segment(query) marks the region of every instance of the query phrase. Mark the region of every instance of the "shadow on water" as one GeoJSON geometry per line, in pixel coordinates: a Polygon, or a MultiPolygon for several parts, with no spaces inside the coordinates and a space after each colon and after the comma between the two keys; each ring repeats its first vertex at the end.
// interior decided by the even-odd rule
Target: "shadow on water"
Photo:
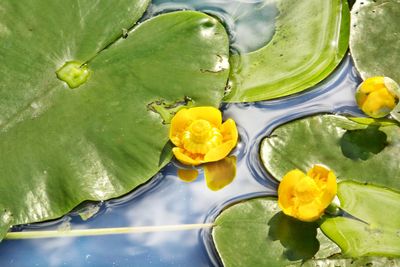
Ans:
{"type": "Polygon", "coordinates": [[[354,160],[365,160],[369,159],[372,155],[380,153],[388,144],[387,138],[387,134],[379,130],[379,126],[375,125],[369,125],[366,129],[354,130],[349,130],[344,134],[340,140],[340,145],[343,155],[348,158],[354,160]]]}

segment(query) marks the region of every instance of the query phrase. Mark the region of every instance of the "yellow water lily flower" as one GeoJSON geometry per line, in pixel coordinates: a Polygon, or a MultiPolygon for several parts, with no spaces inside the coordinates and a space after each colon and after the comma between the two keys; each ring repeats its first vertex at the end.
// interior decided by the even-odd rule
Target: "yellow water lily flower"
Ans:
{"type": "Polygon", "coordinates": [[[362,111],[371,117],[375,118],[379,118],[387,116],[395,107],[400,99],[397,94],[398,86],[395,81],[387,77],[378,76],[376,77],[372,77],[367,79],[361,83],[357,90],[356,96],[356,100],[358,105],[362,111]]]}
{"type": "Polygon", "coordinates": [[[238,131],[235,123],[231,118],[222,123],[222,114],[217,108],[211,107],[193,107],[195,108],[182,109],[172,118],[169,137],[172,142],[176,147],[173,148],[173,153],[178,160],[184,164],[191,165],[197,165],[208,162],[214,162],[225,158],[236,145],[238,138],[238,131]]]}
{"type": "Polygon", "coordinates": [[[337,192],[337,186],[336,177],[334,173],[325,167],[320,165],[315,165],[306,174],[297,169],[288,172],[283,178],[278,189],[278,205],[286,215],[299,219],[299,220],[309,222],[317,220],[324,212],[334,198],[337,192]]]}

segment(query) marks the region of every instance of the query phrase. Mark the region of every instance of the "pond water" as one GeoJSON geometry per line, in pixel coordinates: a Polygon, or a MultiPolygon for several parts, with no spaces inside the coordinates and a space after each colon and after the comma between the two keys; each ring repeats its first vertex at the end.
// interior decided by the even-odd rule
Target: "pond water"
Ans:
{"type": "MultiPolygon", "coordinates": [[[[360,80],[353,66],[350,56],[347,56],[333,74],[326,80],[302,94],[271,101],[240,104],[223,104],[224,119],[233,118],[238,124],[241,140],[234,153],[237,157],[237,176],[233,182],[220,191],[212,191],[207,187],[202,172],[195,182],[185,183],[176,176],[177,164],[173,162],[168,165],[147,184],[135,191],[120,198],[98,203],[90,203],[74,212],[55,221],[16,227],[13,231],[23,231],[65,229],[80,229],[118,227],[154,226],[206,223],[211,222],[224,206],[242,199],[263,195],[274,195],[277,184],[262,168],[258,155],[259,144],[262,138],[267,135],[277,126],[288,121],[311,114],[327,112],[360,115],[354,100],[354,92],[360,80]],[[95,214],[85,221],[79,216],[82,212],[95,214]]],[[[31,240],[4,240],[0,246],[0,266],[190,266],[216,266],[220,265],[211,242],[209,229],[198,229],[193,230],[85,237],[54,238],[31,240]]],[[[146,18],[162,12],[179,9],[192,9],[201,10],[220,17],[230,30],[233,44],[231,50],[242,52],[255,50],[269,41],[274,32],[274,18],[278,12],[272,1],[245,0],[240,1],[218,0],[187,1],[183,0],[156,0],[146,14],[146,18]]]]}

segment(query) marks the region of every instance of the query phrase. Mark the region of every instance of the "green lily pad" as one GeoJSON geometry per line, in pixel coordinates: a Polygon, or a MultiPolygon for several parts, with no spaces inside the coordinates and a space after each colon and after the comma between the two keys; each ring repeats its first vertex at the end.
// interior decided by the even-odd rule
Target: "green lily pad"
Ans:
{"type": "Polygon", "coordinates": [[[318,228],[318,224],[302,222],[291,218],[285,215],[279,210],[276,199],[272,197],[266,197],[255,199],[247,200],[227,208],[217,217],[212,234],[214,243],[220,258],[225,267],[233,266],[237,267],[244,266],[321,266],[367,266],[371,264],[379,266],[396,266],[400,261],[382,257],[361,257],[357,259],[351,258],[340,253],[340,248],[323,234],[318,228]],[[384,263],[388,265],[378,265],[384,263]]]}
{"type": "Polygon", "coordinates": [[[319,242],[317,238],[317,223],[305,223],[291,218],[280,212],[277,203],[276,198],[271,197],[248,200],[235,205],[225,210],[219,215],[215,221],[215,226],[212,233],[215,246],[225,267],[233,266],[237,267],[244,266],[283,266],[295,263],[301,263],[302,260],[311,258],[319,250],[319,242]]]}
{"type": "MultiPolygon", "coordinates": [[[[12,224],[30,223],[60,217],[84,200],[102,200],[119,196],[146,182],[162,168],[170,158],[170,154],[164,151],[168,138],[168,125],[163,124],[163,117],[154,107],[163,108],[165,103],[185,104],[188,99],[192,104],[219,106],[229,71],[228,56],[228,38],[224,28],[217,20],[199,12],[187,11],[164,14],[142,23],[122,38],[123,28],[131,28],[146,8],[148,1],[120,1],[108,4],[96,1],[72,1],[67,4],[50,0],[37,2],[7,0],[0,3],[0,70],[2,74],[0,78],[0,205],[13,215],[12,224]],[[57,78],[56,73],[68,61],[86,63],[90,73],[86,81],[77,88],[71,90],[67,84],[57,78]]],[[[6,229],[9,224],[0,222],[1,228],[6,229]]]]}
{"type": "Polygon", "coordinates": [[[386,76],[391,78],[400,83],[400,68],[399,64],[400,60],[400,1],[396,0],[358,0],[354,5],[351,12],[351,20],[352,22],[350,34],[350,48],[355,65],[363,79],[374,76],[386,76]]]}
{"type": "Polygon", "coordinates": [[[339,63],[347,51],[349,34],[349,20],[350,14],[347,1],[336,0],[332,1],[318,0],[301,1],[291,0],[284,0],[278,2],[279,15],[276,20],[276,31],[272,39],[265,47],[250,53],[231,57],[233,69],[231,75],[231,92],[223,99],[228,102],[242,102],[266,100],[288,95],[302,91],[318,83],[330,74],[339,63]]]}
{"type": "Polygon", "coordinates": [[[395,122],[389,123],[387,121],[350,119],[342,116],[328,115],[318,115],[296,120],[283,125],[274,130],[271,134],[262,141],[260,153],[263,165],[272,176],[279,180],[289,171],[296,168],[305,171],[315,164],[324,164],[333,170],[339,179],[347,179],[379,185],[400,190],[400,161],[398,157],[400,150],[400,128],[395,122]]]}
{"type": "Polygon", "coordinates": [[[0,237],[1,237],[5,236],[9,229],[12,225],[13,218],[11,212],[10,213],[7,209],[3,208],[0,207],[0,237]]]}
{"type": "Polygon", "coordinates": [[[338,196],[340,200],[342,209],[358,219],[346,217],[339,217],[327,218],[321,225],[322,232],[339,245],[344,255],[352,257],[371,256],[376,255],[381,256],[396,257],[400,257],[400,194],[391,190],[374,186],[361,184],[352,182],[343,182],[338,184],[338,196]]]}
{"type": "Polygon", "coordinates": [[[305,267],[361,267],[380,266],[389,267],[398,267],[400,263],[400,259],[396,258],[378,257],[370,257],[352,258],[344,257],[341,255],[335,255],[328,258],[322,259],[316,259],[307,261],[300,266],[305,267]]]}
{"type": "MultiPolygon", "coordinates": [[[[339,266],[343,267],[350,266],[396,266],[400,263],[400,259],[393,259],[385,257],[365,256],[361,255],[357,258],[353,258],[340,252],[340,248],[323,234],[318,228],[318,224],[302,222],[291,218],[279,211],[276,198],[270,197],[260,198],[247,200],[227,208],[216,218],[212,234],[213,240],[219,256],[225,267],[270,266],[320,266],[339,266]]],[[[381,198],[376,196],[359,209],[355,207],[351,211],[358,210],[355,215],[365,211],[367,204],[373,203],[371,210],[380,204],[374,202],[381,198]]],[[[323,230],[326,235],[328,226],[333,226],[334,220],[339,220],[343,217],[328,219],[323,222],[323,230]]],[[[349,194],[353,191],[347,191],[350,187],[345,188],[348,184],[355,185],[352,183],[342,183],[338,189],[343,191],[338,195],[349,194]]],[[[362,235],[366,231],[359,228],[352,229],[361,231],[353,235],[354,239],[358,238],[360,233],[362,238],[369,238],[362,235]]],[[[386,245],[392,247],[388,251],[398,250],[400,246],[396,243],[391,242],[386,245]]],[[[333,236],[338,236],[342,228],[331,230],[333,236]]],[[[383,201],[379,203],[388,203],[395,204],[393,197],[383,201]]],[[[390,224],[398,224],[398,220],[388,220],[390,224]]],[[[373,239],[365,241],[369,244],[378,240],[373,239]]],[[[375,215],[367,215],[362,218],[370,217],[375,215]]],[[[382,214],[386,209],[380,208],[382,214]]],[[[395,198],[398,204],[398,193],[395,198]]],[[[380,222],[386,219],[381,217],[380,222]]],[[[349,237],[353,233],[348,233],[349,237]]],[[[348,207],[347,203],[343,206],[348,207]]]]}

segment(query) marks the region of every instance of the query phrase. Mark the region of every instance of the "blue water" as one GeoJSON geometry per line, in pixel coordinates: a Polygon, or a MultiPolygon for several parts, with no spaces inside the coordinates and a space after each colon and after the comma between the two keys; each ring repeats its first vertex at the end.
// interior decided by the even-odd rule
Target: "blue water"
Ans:
{"type": "MultiPolygon", "coordinates": [[[[89,207],[98,211],[85,222],[76,211],[55,221],[18,227],[14,230],[34,230],[75,229],[169,225],[211,222],[225,205],[239,200],[255,196],[275,194],[277,183],[263,170],[258,155],[258,149],[261,139],[282,123],[312,114],[328,112],[360,115],[355,103],[354,92],[360,80],[348,55],[335,72],[322,83],[301,94],[277,100],[254,103],[223,105],[224,118],[233,118],[238,124],[241,140],[234,153],[237,157],[237,177],[232,183],[220,191],[214,192],[207,188],[202,172],[195,182],[185,183],[176,177],[176,166],[172,162],[160,172],[152,181],[133,192],[120,198],[100,203],[90,203],[89,207]]],[[[161,233],[131,234],[109,236],[43,239],[35,240],[5,240],[0,245],[0,266],[193,266],[218,266],[219,262],[212,247],[209,230],[188,230],[161,233]]],[[[273,18],[278,13],[274,6],[261,6],[261,1],[217,1],[183,1],[156,0],[148,13],[148,17],[168,10],[185,9],[199,9],[221,17],[227,26],[232,29],[232,49],[240,52],[254,50],[266,43],[273,36],[274,24],[273,18]],[[262,39],[251,31],[246,33],[245,26],[250,27],[253,14],[244,12],[253,5],[258,7],[256,17],[266,19],[267,25],[259,31],[264,32],[262,39]],[[235,9],[242,11],[242,26],[237,26],[232,14],[235,9]],[[244,41],[247,37],[257,41],[252,42],[244,41]]]]}

